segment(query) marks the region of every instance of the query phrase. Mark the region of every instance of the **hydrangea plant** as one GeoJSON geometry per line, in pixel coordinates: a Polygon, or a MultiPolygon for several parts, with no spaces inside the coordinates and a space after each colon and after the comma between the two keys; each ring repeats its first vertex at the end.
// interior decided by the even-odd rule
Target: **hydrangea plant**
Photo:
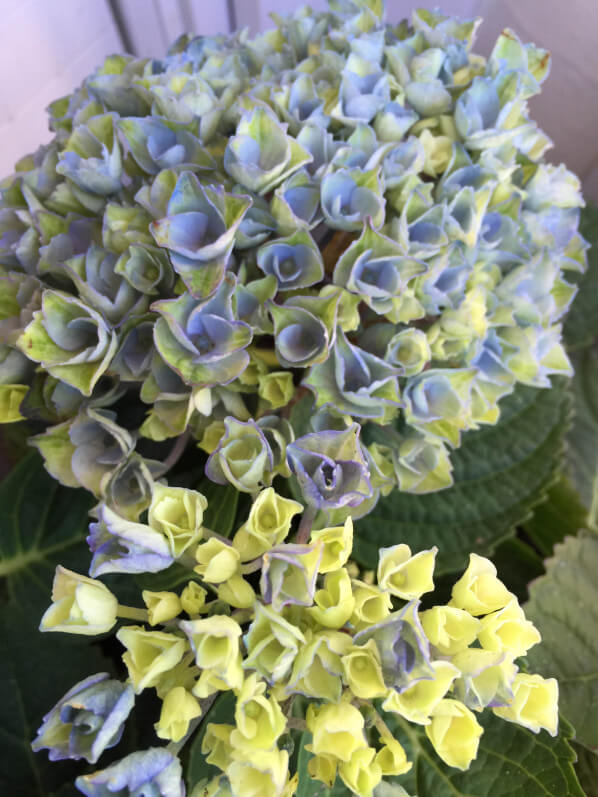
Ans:
{"type": "Polygon", "coordinates": [[[487,59],[472,52],[478,20],[461,20],[420,9],[400,24],[386,24],[383,0],[330,0],[327,13],[300,10],[259,36],[180,37],[164,59],[111,56],[82,86],[49,106],[53,142],[21,160],[0,188],[0,422],[24,422],[49,474],[64,486],[84,488],[95,500],[88,532],[89,576],[59,565],[41,631],[114,636],[125,669],[118,678],[102,671],[76,684],[43,719],[32,749],[96,764],[104,751],[118,744],[141,693],[155,692],[160,705],[153,744],[76,778],[76,788],[85,795],[186,794],[179,752],[188,739],[204,763],[205,777],[187,776],[190,797],[308,797],[306,781],[363,796],[406,795],[413,786],[414,735],[419,727],[439,765],[465,772],[475,761],[488,716],[556,737],[558,731],[557,680],[535,673],[523,657],[542,637],[487,557],[472,551],[465,571],[449,585],[441,575],[440,597],[432,599],[438,545],[413,548],[400,538],[378,548],[376,570],[352,559],[353,543],[393,494],[423,497],[452,488],[455,459],[471,432],[501,423],[506,398],[525,388],[539,390],[574,372],[562,339],[562,324],[586,267],[586,241],[578,230],[582,197],[576,176],[543,160],[551,142],[529,115],[528,104],[548,75],[550,55],[505,30],[487,59]],[[228,722],[210,720],[217,707],[229,705],[228,722]]]}

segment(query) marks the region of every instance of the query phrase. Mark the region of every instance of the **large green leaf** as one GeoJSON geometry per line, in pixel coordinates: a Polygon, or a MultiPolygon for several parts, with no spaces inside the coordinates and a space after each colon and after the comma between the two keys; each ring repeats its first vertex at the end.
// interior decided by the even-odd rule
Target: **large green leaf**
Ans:
{"type": "MultiPolygon", "coordinates": [[[[538,735],[493,716],[488,710],[477,717],[484,728],[477,757],[467,771],[463,772],[445,765],[435,753],[422,728],[397,719],[395,715],[384,715],[390,728],[406,749],[408,759],[414,763],[411,771],[404,776],[388,779],[402,785],[409,794],[415,794],[419,797],[584,797],[572,765],[576,755],[567,741],[571,735],[571,728],[565,723],[559,736],[554,739],[544,732],[538,735]]],[[[351,793],[338,778],[333,789],[328,789],[308,775],[307,763],[312,755],[303,749],[298,762],[299,782],[297,797],[348,797],[351,793]]],[[[310,735],[306,733],[301,741],[309,743],[310,735]]]]}
{"type": "Polygon", "coordinates": [[[5,579],[10,597],[17,602],[48,604],[55,566],[58,561],[65,566],[86,573],[89,567],[90,553],[85,541],[88,528],[88,511],[93,503],[87,491],[63,488],[44,470],[40,455],[32,452],[26,456],[0,485],[0,578],[5,579]]]}
{"type": "Polygon", "coordinates": [[[488,710],[476,717],[484,729],[477,756],[468,770],[464,772],[445,766],[434,752],[422,729],[401,721],[393,729],[404,746],[413,765],[412,771],[399,779],[409,793],[414,793],[421,797],[558,797],[584,797],[572,765],[575,755],[568,741],[572,732],[568,726],[561,729],[560,735],[553,739],[543,730],[540,735],[535,735],[525,729],[495,717],[488,710]]]}
{"type": "Polygon", "coordinates": [[[575,767],[577,773],[582,787],[587,797],[598,797],[598,754],[591,752],[579,745],[573,745],[578,758],[575,767]]]}
{"type": "Polygon", "coordinates": [[[87,570],[90,555],[85,540],[90,500],[85,492],[63,488],[47,474],[38,455],[33,453],[24,459],[0,485],[0,566],[5,600],[0,606],[0,635],[3,653],[0,657],[0,742],[4,766],[0,767],[0,793],[22,797],[49,795],[59,790],[61,797],[77,793],[72,785],[75,775],[86,770],[79,764],[49,762],[45,751],[34,755],[29,746],[43,716],[72,685],[90,674],[110,669],[110,662],[104,656],[99,645],[90,643],[90,639],[58,634],[42,634],[37,630],[41,614],[49,604],[54,569],[57,561],[84,574],[87,570]]]}
{"type": "Polygon", "coordinates": [[[570,349],[582,348],[592,342],[598,335],[598,315],[596,311],[598,300],[598,245],[598,207],[590,203],[581,213],[580,231],[592,246],[588,254],[588,269],[585,274],[580,276],[568,274],[568,280],[579,284],[579,290],[566,319],[564,326],[564,338],[567,345],[570,349]]]}
{"type": "Polygon", "coordinates": [[[355,523],[355,558],[366,567],[376,567],[379,548],[405,541],[416,551],[435,545],[439,546],[437,573],[456,571],[465,566],[469,553],[490,554],[498,543],[513,534],[514,527],[527,517],[531,508],[542,498],[547,487],[554,481],[562,456],[562,442],[569,416],[569,401],[564,380],[557,379],[550,390],[519,387],[501,403],[500,423],[464,435],[461,447],[452,454],[454,469],[454,484],[451,488],[427,495],[413,495],[396,491],[381,499],[374,511],[355,523]]]}
{"type": "Polygon", "coordinates": [[[564,543],[556,546],[554,557],[546,561],[546,574],[530,585],[530,600],[526,607],[526,615],[536,624],[542,635],[542,643],[528,653],[531,668],[545,676],[556,677],[559,681],[561,711],[575,727],[577,741],[591,748],[598,748],[598,628],[598,536],[582,532],[576,537],[568,537],[564,543]]]}
{"type": "Polygon", "coordinates": [[[532,517],[525,522],[524,527],[526,533],[543,557],[551,555],[555,544],[560,543],[567,535],[574,535],[586,524],[587,512],[581,501],[578,493],[566,476],[562,476],[555,484],[550,487],[544,500],[534,508],[532,517]]]}
{"type": "Polygon", "coordinates": [[[595,526],[598,519],[598,352],[592,348],[588,348],[573,356],[575,375],[572,381],[572,388],[574,412],[573,423],[568,435],[568,466],[571,479],[589,513],[589,522],[595,526]]]}

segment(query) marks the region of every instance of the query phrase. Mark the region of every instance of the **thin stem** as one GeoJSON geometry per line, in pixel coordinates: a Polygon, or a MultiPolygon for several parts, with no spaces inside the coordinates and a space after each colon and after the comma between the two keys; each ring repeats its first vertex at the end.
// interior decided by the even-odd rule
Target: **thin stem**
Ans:
{"type": "Polygon", "coordinates": [[[304,731],[308,729],[305,720],[301,718],[290,716],[292,717],[287,717],[287,727],[290,729],[296,729],[304,731]]]}
{"type": "Polygon", "coordinates": [[[246,575],[255,572],[261,569],[263,564],[263,555],[253,560],[242,565],[241,566],[241,574],[246,575]]]}
{"type": "Polygon", "coordinates": [[[381,736],[385,737],[389,737],[393,738],[393,734],[390,730],[385,722],[376,710],[374,708],[374,723],[377,729],[381,736]]]}
{"type": "Polygon", "coordinates": [[[231,540],[224,536],[204,526],[202,528],[202,533],[204,538],[215,538],[219,540],[227,545],[232,546],[231,540]]]}
{"type": "Polygon", "coordinates": [[[178,437],[174,445],[166,459],[164,461],[156,477],[159,477],[165,474],[175,465],[182,455],[190,438],[190,433],[187,429],[183,434],[178,437]]]}
{"type": "Polygon", "coordinates": [[[311,506],[307,506],[303,513],[297,533],[295,541],[298,544],[303,544],[308,541],[317,512],[316,507],[311,506]]]}
{"type": "Polygon", "coordinates": [[[144,609],[126,606],[118,604],[117,611],[117,616],[123,619],[137,620],[143,622],[148,622],[149,618],[148,611],[144,609]]]}
{"type": "Polygon", "coordinates": [[[182,555],[177,558],[177,563],[188,569],[193,571],[197,565],[197,561],[193,555],[189,551],[185,551],[182,555]]]}

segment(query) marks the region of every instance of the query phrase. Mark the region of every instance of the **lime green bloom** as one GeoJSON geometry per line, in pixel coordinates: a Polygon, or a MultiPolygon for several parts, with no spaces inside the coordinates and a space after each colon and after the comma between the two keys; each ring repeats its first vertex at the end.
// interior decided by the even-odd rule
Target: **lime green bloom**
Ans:
{"type": "Polygon", "coordinates": [[[232,794],[239,797],[282,797],[285,792],[288,772],[288,754],[286,750],[275,749],[268,751],[261,751],[255,756],[250,759],[234,758],[232,763],[227,767],[226,772],[230,782],[232,794]]]}
{"type": "Polygon", "coordinates": [[[244,639],[247,652],[247,656],[244,662],[244,666],[249,669],[254,669],[270,683],[282,680],[288,675],[295,660],[300,646],[305,644],[306,640],[300,629],[286,620],[276,611],[258,602],[255,608],[255,616],[244,639]]]}
{"type": "Polygon", "coordinates": [[[16,384],[2,384],[0,387],[0,424],[17,422],[24,419],[19,410],[22,401],[30,388],[26,385],[16,384]]]}
{"type": "Polygon", "coordinates": [[[218,598],[223,601],[236,608],[250,608],[254,604],[256,596],[253,586],[237,572],[226,581],[218,585],[218,598]]]}
{"type": "Polygon", "coordinates": [[[287,689],[288,693],[299,693],[309,697],[337,703],[340,699],[342,690],[342,656],[351,648],[351,638],[347,634],[335,631],[321,631],[316,633],[306,630],[305,635],[306,643],[301,646],[295,659],[292,672],[287,689]]]}
{"type": "Polygon", "coordinates": [[[445,135],[433,135],[428,128],[424,128],[419,137],[425,152],[425,164],[423,169],[424,173],[434,178],[442,174],[446,168],[452,156],[453,148],[453,140],[449,137],[445,135]]]}
{"type": "Polygon", "coordinates": [[[144,689],[157,685],[161,675],[168,672],[180,662],[187,648],[186,640],[172,633],[153,631],[148,631],[140,626],[127,626],[122,628],[117,632],[116,637],[127,650],[123,655],[123,661],[126,666],[136,694],[141,693],[144,689]]]}
{"type": "Polygon", "coordinates": [[[432,577],[435,563],[435,557],[438,549],[434,546],[431,550],[420,552],[412,556],[410,547],[404,543],[388,548],[380,548],[377,579],[380,587],[388,591],[393,595],[408,601],[416,599],[425,593],[433,590],[434,586],[432,577]]]}
{"type": "Polygon", "coordinates": [[[246,747],[250,750],[264,751],[273,748],[277,740],[286,728],[286,719],[275,697],[266,697],[266,684],[258,678],[257,673],[251,673],[245,680],[237,697],[235,712],[236,729],[231,733],[231,743],[235,749],[246,747]]]}
{"type": "Polygon", "coordinates": [[[381,621],[389,615],[392,607],[391,597],[388,592],[384,592],[377,586],[368,584],[362,581],[353,579],[353,596],[355,600],[355,606],[353,614],[350,620],[351,624],[358,630],[362,630],[381,621]]]}
{"type": "Polygon", "coordinates": [[[411,722],[427,726],[431,723],[430,717],[441,702],[455,680],[460,674],[459,669],[449,662],[443,661],[435,661],[431,663],[434,679],[424,679],[417,682],[402,692],[391,691],[383,704],[383,710],[397,713],[411,722]]]}
{"type": "Polygon", "coordinates": [[[188,731],[190,721],[195,718],[201,716],[201,710],[198,700],[182,686],[177,686],[170,690],[164,698],[159,720],[154,726],[158,737],[167,740],[176,742],[182,739],[188,731]]]}
{"type": "Polygon", "coordinates": [[[190,489],[170,487],[157,483],[153,487],[152,498],[148,515],[148,524],[153,528],[161,532],[167,539],[174,558],[178,558],[186,550],[201,539],[202,531],[203,513],[207,506],[207,500],[202,494],[190,489]]]}
{"type": "Polygon", "coordinates": [[[263,599],[277,610],[288,604],[295,604],[309,606],[313,603],[315,584],[322,552],[322,543],[311,545],[281,544],[264,554],[260,584],[263,599]]]}
{"type": "Polygon", "coordinates": [[[205,603],[205,599],[207,594],[206,590],[194,581],[190,581],[183,590],[180,596],[180,601],[182,609],[192,617],[199,614],[205,603]]]}
{"type": "Polygon", "coordinates": [[[233,545],[239,552],[243,562],[257,558],[268,551],[271,547],[281,544],[288,535],[293,517],[303,511],[303,507],[299,502],[279,496],[272,487],[268,487],[259,493],[253,503],[247,521],[239,529],[233,539],[233,545]]]}
{"type": "Polygon", "coordinates": [[[460,671],[460,676],[454,684],[454,693],[461,701],[474,710],[481,710],[487,706],[507,706],[513,699],[512,684],[518,669],[511,658],[506,656],[501,652],[490,651],[477,648],[469,648],[458,653],[452,658],[452,662],[460,671]]]}
{"type": "Polygon", "coordinates": [[[308,762],[308,771],[311,777],[321,781],[331,789],[334,784],[337,773],[338,761],[335,756],[321,755],[313,755],[308,762]]]}
{"type": "Polygon", "coordinates": [[[172,668],[161,674],[154,685],[157,696],[163,701],[169,692],[176,687],[180,686],[189,691],[194,687],[198,674],[197,669],[190,653],[187,651],[183,659],[172,668]]]}
{"type": "Polygon", "coordinates": [[[466,611],[452,606],[435,606],[430,609],[420,613],[420,619],[425,632],[430,642],[442,655],[451,656],[469,646],[476,638],[481,628],[481,622],[466,611]]]}
{"type": "Polygon", "coordinates": [[[433,714],[431,723],[425,727],[426,733],[439,757],[448,765],[465,771],[477,755],[479,740],[483,732],[474,715],[464,704],[457,700],[443,699],[436,707],[433,714]]]}
{"type": "Polygon", "coordinates": [[[508,707],[493,708],[494,715],[523,726],[537,734],[543,728],[552,736],[556,736],[558,732],[558,684],[555,678],[545,679],[536,674],[519,673],[515,677],[512,685],[513,695],[513,701],[508,707]]]}
{"type": "Polygon", "coordinates": [[[342,628],[354,612],[355,600],[353,596],[350,576],[345,568],[339,569],[326,574],[323,589],[317,590],[314,596],[315,606],[308,609],[309,615],[322,626],[333,629],[342,628]]]}
{"type": "Polygon", "coordinates": [[[195,553],[195,557],[199,564],[194,568],[204,581],[209,583],[220,584],[227,581],[240,569],[240,557],[238,552],[231,544],[214,537],[198,546],[195,553]]]}
{"type": "Polygon", "coordinates": [[[379,784],[382,778],[382,768],[377,760],[375,748],[365,747],[356,751],[348,762],[342,762],[339,766],[339,774],[346,786],[361,797],[372,797],[374,788],[379,784]]]}
{"type": "Polygon", "coordinates": [[[342,701],[338,703],[328,703],[318,707],[312,702],[308,707],[306,717],[307,726],[313,737],[312,745],[305,747],[316,755],[328,755],[333,756],[342,762],[350,762],[357,750],[367,747],[364,731],[364,718],[358,709],[346,701],[342,701]]]}
{"type": "Polygon", "coordinates": [[[406,752],[400,743],[390,735],[382,735],[380,740],[383,744],[376,755],[376,762],[380,766],[383,776],[397,776],[408,772],[412,767],[412,763],[407,761],[406,752]]]}
{"type": "Polygon", "coordinates": [[[201,747],[202,752],[206,757],[207,762],[225,771],[232,761],[233,749],[230,741],[234,726],[229,724],[220,724],[208,723],[201,747]]]}
{"type": "Polygon", "coordinates": [[[473,553],[470,556],[469,566],[463,575],[454,585],[452,591],[452,599],[448,605],[463,609],[476,616],[485,614],[502,609],[509,603],[513,596],[498,578],[496,568],[490,560],[473,553]]]}
{"type": "Polygon", "coordinates": [[[220,420],[214,420],[209,423],[204,430],[202,438],[198,445],[200,448],[208,454],[211,454],[218,446],[226,431],[224,421],[220,420]]]}
{"type": "Polygon", "coordinates": [[[351,516],[348,516],[343,526],[330,527],[311,532],[311,542],[322,542],[323,546],[322,551],[322,558],[319,567],[319,573],[326,573],[341,568],[348,560],[352,550],[353,542],[353,525],[351,516]]]}
{"type": "Polygon", "coordinates": [[[514,658],[525,655],[530,648],[541,641],[541,635],[532,622],[525,619],[524,611],[519,605],[517,600],[514,596],[511,601],[503,608],[484,617],[481,621],[481,628],[478,634],[478,639],[483,648],[494,651],[504,651],[514,658]]]}
{"type": "Polygon", "coordinates": [[[289,371],[278,371],[258,376],[258,395],[270,403],[272,409],[277,409],[286,406],[294,395],[295,389],[293,381],[293,374],[289,371]]]}
{"type": "Polygon", "coordinates": [[[371,639],[362,646],[352,646],[342,658],[342,662],[345,679],[352,692],[356,697],[368,700],[385,696],[388,692],[388,688],[384,682],[379,653],[375,640],[371,639]]]}
{"type": "Polygon", "coordinates": [[[176,617],[181,612],[181,602],[178,595],[173,592],[164,591],[160,592],[153,592],[145,589],[142,593],[143,600],[148,610],[149,622],[151,626],[163,623],[176,617]]]}
{"type": "Polygon", "coordinates": [[[109,631],[116,623],[118,603],[116,598],[102,582],[73,572],[59,565],[57,566],[53,584],[52,597],[53,604],[45,611],[40,623],[40,631],[59,631],[87,635],[103,634],[109,631]]]}
{"type": "Polygon", "coordinates": [[[196,658],[196,664],[202,671],[200,678],[193,692],[196,696],[205,697],[218,689],[223,690],[240,688],[243,682],[243,674],[239,641],[242,632],[237,622],[227,615],[213,615],[205,619],[185,621],[180,622],[180,626],[189,639],[196,658]]]}

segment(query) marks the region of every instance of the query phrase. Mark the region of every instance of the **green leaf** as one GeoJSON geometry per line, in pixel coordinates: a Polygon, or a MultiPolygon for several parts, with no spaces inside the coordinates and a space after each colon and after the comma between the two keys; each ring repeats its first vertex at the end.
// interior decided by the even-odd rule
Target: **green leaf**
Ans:
{"type": "Polygon", "coordinates": [[[572,426],[567,436],[568,448],[568,466],[571,479],[589,513],[589,523],[595,526],[598,521],[598,351],[588,348],[578,353],[572,357],[575,373],[572,383],[574,413],[572,426]]]}
{"type": "Polygon", "coordinates": [[[415,793],[420,797],[558,797],[584,797],[571,763],[576,759],[568,740],[571,736],[571,728],[563,722],[559,736],[553,739],[544,731],[536,735],[523,728],[495,717],[490,711],[485,711],[476,717],[484,729],[477,756],[467,771],[463,772],[447,766],[439,759],[421,728],[396,719],[396,715],[385,715],[385,719],[406,750],[408,759],[413,762],[413,770],[398,779],[391,779],[401,783],[409,793],[415,793]]]}
{"type": "Polygon", "coordinates": [[[562,476],[560,480],[550,487],[544,500],[534,508],[532,517],[527,520],[524,525],[525,532],[544,557],[551,555],[555,544],[561,542],[568,535],[575,535],[579,529],[586,524],[587,512],[581,501],[578,493],[566,477],[562,476]]]}
{"type": "Polygon", "coordinates": [[[587,797],[598,797],[598,754],[589,751],[580,745],[574,744],[573,746],[578,758],[575,767],[581,785],[587,797]]]}
{"type": "Polygon", "coordinates": [[[569,403],[564,380],[555,378],[552,389],[535,389],[521,386],[501,402],[501,416],[498,423],[464,435],[462,445],[452,455],[455,484],[446,490],[426,495],[414,495],[396,491],[381,499],[373,512],[356,522],[354,556],[366,568],[376,567],[379,548],[405,542],[417,551],[438,545],[437,573],[453,572],[464,567],[470,552],[489,555],[498,543],[512,535],[515,526],[523,521],[554,480],[562,457],[562,443],[569,414],[569,403]]]}
{"type": "Polygon", "coordinates": [[[542,636],[542,642],[527,654],[531,669],[547,677],[556,677],[559,682],[561,711],[575,727],[577,741],[589,747],[598,747],[598,652],[598,537],[582,532],[576,537],[569,537],[561,544],[556,546],[554,556],[546,561],[546,574],[530,586],[530,600],[525,609],[527,617],[535,623],[542,636]]]}
{"type": "Polygon", "coordinates": [[[190,746],[187,770],[187,784],[190,792],[195,784],[205,778],[211,779],[221,771],[216,767],[207,763],[206,758],[201,751],[203,740],[209,723],[222,724],[234,724],[235,695],[231,692],[227,691],[219,694],[214,702],[203,718],[200,726],[190,746]]]}
{"type": "Polygon", "coordinates": [[[49,601],[55,565],[58,561],[66,567],[86,573],[89,567],[90,553],[85,541],[88,530],[88,512],[93,502],[87,491],[64,488],[44,470],[41,457],[36,453],[30,452],[0,485],[0,578],[5,579],[10,597],[17,602],[46,605],[49,601]]]}
{"type": "Polygon", "coordinates": [[[222,536],[228,537],[233,530],[239,501],[239,492],[235,487],[229,484],[225,485],[219,485],[204,477],[196,489],[205,496],[208,502],[207,508],[204,514],[204,525],[222,536]]]}
{"type": "Polygon", "coordinates": [[[138,587],[136,591],[139,602],[140,592],[144,590],[155,591],[170,591],[182,585],[186,585],[190,580],[197,580],[199,583],[199,577],[194,578],[194,573],[188,568],[176,562],[165,570],[154,573],[146,573],[140,574],[135,577],[135,581],[138,587]]]}
{"type": "Polygon", "coordinates": [[[0,607],[0,635],[3,652],[0,658],[0,741],[5,762],[11,765],[0,768],[0,793],[22,797],[49,795],[57,791],[66,797],[76,774],[86,771],[84,766],[70,762],[50,763],[46,751],[34,755],[29,746],[44,714],[77,682],[91,674],[112,669],[110,661],[105,658],[99,645],[86,638],[59,634],[41,634],[38,630],[40,617],[49,604],[54,571],[57,561],[81,573],[87,572],[90,555],[85,540],[90,499],[87,493],[62,487],[47,474],[37,453],[32,453],[25,458],[0,485],[0,568],[6,600],[0,607]]]}
{"type": "Polygon", "coordinates": [[[580,232],[592,246],[588,254],[588,269],[584,275],[568,273],[567,279],[578,284],[579,290],[571,307],[564,325],[564,339],[569,349],[583,348],[593,341],[598,335],[598,245],[598,207],[590,203],[581,213],[580,232]]]}
{"type": "Polygon", "coordinates": [[[511,592],[515,594],[521,603],[528,599],[528,586],[529,582],[543,574],[544,570],[542,560],[533,548],[518,538],[512,538],[504,541],[497,547],[492,556],[492,561],[497,568],[499,577],[511,592]]]}

